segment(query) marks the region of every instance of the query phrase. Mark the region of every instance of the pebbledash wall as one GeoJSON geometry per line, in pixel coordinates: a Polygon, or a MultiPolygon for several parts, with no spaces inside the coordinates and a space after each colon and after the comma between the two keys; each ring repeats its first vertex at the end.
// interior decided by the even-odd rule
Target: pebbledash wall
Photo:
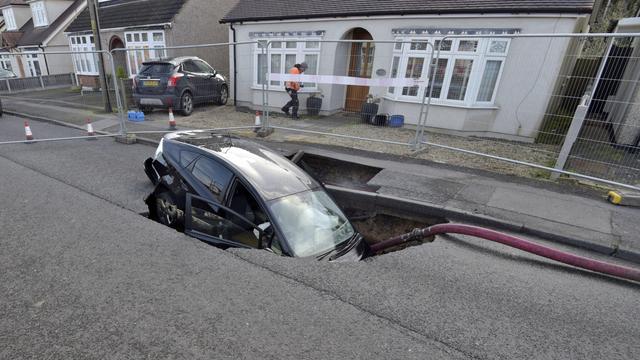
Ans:
{"type": "MultiPolygon", "coordinates": [[[[569,68],[567,51],[575,52],[576,42],[568,38],[523,38],[510,40],[506,55],[498,56],[503,62],[494,95],[490,102],[433,100],[427,127],[435,131],[532,141],[541,124],[550,97],[557,84],[561,68],[569,68]]],[[[362,28],[370,33],[374,41],[421,38],[416,33],[446,30],[528,34],[539,33],[574,33],[586,31],[588,16],[577,14],[538,14],[534,15],[484,14],[483,15],[399,16],[332,19],[312,19],[234,23],[237,41],[277,40],[348,40],[353,29],[362,28]]],[[[249,83],[253,86],[237,86],[237,105],[257,108],[262,105],[262,88],[257,79],[257,54],[262,51],[254,45],[253,56],[240,56],[236,58],[237,70],[229,72],[238,76],[237,83],[245,84],[249,83]]],[[[398,94],[402,89],[397,89],[390,95],[388,88],[376,87],[369,90],[371,94],[382,99],[379,112],[405,115],[405,124],[417,124],[420,108],[420,95],[412,100],[398,94]]],[[[350,44],[320,43],[317,75],[348,75],[350,44]]],[[[319,84],[316,89],[304,89],[309,92],[321,90],[324,97],[321,112],[326,115],[342,111],[345,101],[346,85],[319,84]]],[[[383,69],[388,78],[393,69],[394,43],[376,43],[375,48],[372,77],[377,78],[376,70],[383,69]]],[[[282,86],[269,87],[269,107],[276,110],[289,99],[282,86]]],[[[397,77],[405,77],[408,54],[396,49],[396,55],[405,58],[397,72],[397,77]]],[[[426,78],[428,57],[425,61],[422,76],[426,78]]],[[[304,109],[306,96],[301,96],[301,108],[304,109]]],[[[492,54],[486,54],[482,60],[492,59],[492,54]]],[[[228,63],[233,67],[233,52],[228,63]]],[[[481,81],[477,74],[476,83],[481,81]]]]}

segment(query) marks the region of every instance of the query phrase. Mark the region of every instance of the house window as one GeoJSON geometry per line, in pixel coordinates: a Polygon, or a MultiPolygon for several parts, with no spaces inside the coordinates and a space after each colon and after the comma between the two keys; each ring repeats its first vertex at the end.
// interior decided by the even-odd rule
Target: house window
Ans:
{"type": "Polygon", "coordinates": [[[390,72],[391,78],[401,77],[421,80],[424,85],[398,88],[391,87],[387,88],[387,97],[391,99],[420,102],[431,94],[432,103],[470,106],[479,105],[490,105],[494,103],[496,90],[499,85],[500,77],[507,55],[510,39],[446,39],[431,37],[422,38],[397,38],[394,46],[390,72]],[[433,54],[432,66],[426,66],[433,54]],[[431,84],[431,71],[433,71],[433,80],[431,84]]]}
{"type": "Polygon", "coordinates": [[[75,36],[69,36],[69,41],[71,52],[78,52],[72,54],[74,68],[76,73],[80,75],[98,75],[98,60],[97,53],[87,53],[85,52],[95,51],[94,39],[92,35],[79,35],[75,36]]]}
{"type": "Polygon", "coordinates": [[[44,1],[38,1],[30,4],[34,25],[35,27],[46,26],[48,25],[48,23],[44,1]]]}
{"type": "Polygon", "coordinates": [[[12,71],[13,71],[11,60],[11,56],[9,55],[0,55],[0,67],[5,70],[12,71]]]}
{"type": "Polygon", "coordinates": [[[17,26],[13,10],[12,8],[7,8],[2,10],[3,16],[6,26],[6,30],[11,30],[9,31],[17,30],[17,26]]]}
{"type": "Polygon", "coordinates": [[[30,77],[36,77],[42,75],[40,64],[39,55],[35,53],[26,53],[25,55],[27,67],[27,75],[30,77]]]}
{"type": "MultiPolygon", "coordinates": [[[[266,74],[287,74],[292,67],[297,63],[307,62],[308,67],[304,74],[311,75],[318,75],[318,70],[321,44],[318,39],[312,38],[305,38],[303,39],[279,39],[270,43],[267,56],[267,50],[263,55],[263,50],[262,46],[266,46],[266,40],[259,41],[255,46],[255,62],[254,85],[259,87],[266,82],[266,74]]],[[[269,89],[284,90],[284,82],[276,80],[271,80],[267,85],[269,89]]],[[[313,90],[317,88],[317,83],[304,83],[305,89],[309,89],[313,90]]]]}
{"type": "Polygon", "coordinates": [[[143,62],[153,58],[158,58],[166,56],[164,48],[167,46],[165,44],[164,31],[158,31],[126,32],[125,36],[127,52],[128,67],[130,76],[135,76],[137,73],[143,62]]]}

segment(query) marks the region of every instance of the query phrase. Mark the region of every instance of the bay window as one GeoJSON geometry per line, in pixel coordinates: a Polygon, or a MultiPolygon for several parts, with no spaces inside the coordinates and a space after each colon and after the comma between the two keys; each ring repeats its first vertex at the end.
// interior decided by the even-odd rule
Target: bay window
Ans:
{"type": "Polygon", "coordinates": [[[398,88],[392,87],[387,88],[387,97],[396,100],[422,102],[422,97],[427,97],[431,94],[432,103],[447,105],[470,106],[489,106],[493,105],[507,53],[510,39],[468,38],[442,39],[432,36],[416,38],[397,38],[394,46],[390,72],[390,78],[404,77],[419,80],[425,85],[398,88]],[[433,52],[433,62],[427,66],[433,52]],[[438,47],[441,51],[438,57],[438,47]],[[433,79],[430,78],[433,70],[433,79]]]}
{"type": "MultiPolygon", "coordinates": [[[[266,76],[267,72],[271,74],[287,74],[292,67],[297,63],[307,62],[308,67],[304,74],[311,75],[317,75],[318,71],[320,52],[320,44],[319,39],[311,39],[305,38],[301,39],[295,38],[289,39],[271,40],[268,52],[268,59],[266,48],[264,51],[262,47],[267,45],[266,40],[260,41],[254,47],[255,59],[254,86],[260,87],[267,81],[266,76]]],[[[267,85],[268,89],[284,90],[284,82],[277,80],[271,80],[267,85]]],[[[305,89],[309,89],[313,90],[317,88],[317,84],[308,82],[304,83],[305,89]]]]}
{"type": "Polygon", "coordinates": [[[161,29],[154,31],[148,31],[126,32],[125,36],[127,52],[127,60],[130,76],[135,76],[144,61],[155,58],[165,57],[165,42],[164,33],[161,29]]]}
{"type": "Polygon", "coordinates": [[[98,75],[98,60],[97,53],[80,53],[82,52],[95,51],[94,39],[93,35],[77,35],[69,37],[70,48],[72,52],[77,52],[71,55],[76,74],[83,75],[98,75]]]}

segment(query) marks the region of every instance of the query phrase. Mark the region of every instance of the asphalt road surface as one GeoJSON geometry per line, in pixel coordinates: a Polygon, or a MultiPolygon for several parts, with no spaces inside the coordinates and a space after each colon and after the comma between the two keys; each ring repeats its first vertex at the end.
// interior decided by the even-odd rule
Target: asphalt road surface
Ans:
{"type": "MultiPolygon", "coordinates": [[[[440,236],[435,242],[351,264],[281,258],[262,251],[219,250],[137,215],[146,209],[141,199],[150,186],[140,164],[155,149],[142,145],[120,145],[109,139],[0,146],[0,358],[159,358],[390,359],[504,358],[509,359],[637,359],[640,354],[640,285],[577,270],[500,246],[461,236],[440,236]]],[[[22,120],[6,115],[0,119],[0,141],[23,139],[22,120]]],[[[36,138],[79,135],[83,132],[38,122],[31,123],[36,138]]]]}

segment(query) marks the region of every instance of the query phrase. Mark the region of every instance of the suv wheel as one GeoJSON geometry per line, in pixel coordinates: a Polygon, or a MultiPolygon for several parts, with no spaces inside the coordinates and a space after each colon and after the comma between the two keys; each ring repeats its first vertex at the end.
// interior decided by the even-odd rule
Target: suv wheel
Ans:
{"type": "Polygon", "coordinates": [[[228,91],[228,87],[226,85],[222,85],[220,89],[219,96],[216,100],[215,102],[219,105],[225,105],[227,102],[229,95],[228,91]]]}
{"type": "Polygon", "coordinates": [[[183,116],[189,116],[193,111],[193,99],[190,93],[186,92],[182,95],[180,102],[181,108],[181,112],[183,116]]]}

